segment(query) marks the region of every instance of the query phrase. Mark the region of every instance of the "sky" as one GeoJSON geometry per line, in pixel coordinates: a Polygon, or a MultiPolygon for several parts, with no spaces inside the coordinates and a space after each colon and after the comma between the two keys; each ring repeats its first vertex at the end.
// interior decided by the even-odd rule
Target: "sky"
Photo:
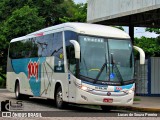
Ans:
{"type": "Polygon", "coordinates": [[[86,3],[87,0],[74,0],[75,3],[86,3]]]}
{"type": "MultiPolygon", "coordinates": [[[[148,32],[145,31],[145,28],[141,28],[143,27],[139,28],[141,27],[135,27],[134,30],[134,36],[140,38],[142,36],[149,37],[149,38],[153,37],[154,38],[158,36],[158,35],[154,33],[148,32]]],[[[78,3],[85,3],[88,1],[86,0],[75,0],[73,1],[77,4],[78,3]]],[[[125,32],[129,33],[128,27],[123,27],[125,31],[125,32]]]]}
{"type": "MultiPolygon", "coordinates": [[[[139,38],[143,36],[150,38],[154,38],[160,35],[154,33],[148,32],[146,32],[144,27],[135,27],[134,30],[134,36],[139,38]]],[[[129,31],[128,27],[123,27],[125,31],[125,32],[129,33],[129,31]]]]}

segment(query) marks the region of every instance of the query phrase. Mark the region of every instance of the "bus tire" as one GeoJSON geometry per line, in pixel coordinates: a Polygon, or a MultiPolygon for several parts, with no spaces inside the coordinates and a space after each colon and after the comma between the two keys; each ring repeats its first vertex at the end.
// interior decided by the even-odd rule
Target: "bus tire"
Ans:
{"type": "Polygon", "coordinates": [[[101,106],[101,108],[104,112],[108,112],[112,110],[113,109],[112,106],[101,106]]]}
{"type": "Polygon", "coordinates": [[[16,82],[15,89],[15,96],[17,100],[23,99],[22,98],[22,94],[20,92],[20,87],[19,82],[16,82]]]}
{"type": "Polygon", "coordinates": [[[56,91],[55,99],[56,105],[56,107],[60,109],[64,108],[65,104],[66,104],[63,100],[62,93],[62,89],[60,85],[56,91]]]}

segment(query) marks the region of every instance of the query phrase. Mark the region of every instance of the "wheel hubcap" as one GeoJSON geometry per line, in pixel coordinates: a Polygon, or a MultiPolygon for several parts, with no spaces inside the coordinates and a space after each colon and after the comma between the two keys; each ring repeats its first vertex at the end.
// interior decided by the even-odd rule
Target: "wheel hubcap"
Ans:
{"type": "Polygon", "coordinates": [[[59,91],[57,95],[57,101],[58,105],[62,105],[61,104],[63,100],[62,99],[62,91],[59,91]]]}

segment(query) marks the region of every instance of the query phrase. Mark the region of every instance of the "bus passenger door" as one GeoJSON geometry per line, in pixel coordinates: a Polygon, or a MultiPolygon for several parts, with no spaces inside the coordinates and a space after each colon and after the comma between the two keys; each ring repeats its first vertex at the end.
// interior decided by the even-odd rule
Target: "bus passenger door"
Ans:
{"type": "Polygon", "coordinates": [[[66,47],[67,56],[68,68],[69,69],[68,72],[68,89],[69,95],[68,93],[69,97],[68,95],[69,101],[70,102],[75,102],[76,100],[76,87],[74,82],[76,79],[75,75],[76,73],[76,62],[75,55],[74,46],[72,45],[70,45],[66,47]]]}

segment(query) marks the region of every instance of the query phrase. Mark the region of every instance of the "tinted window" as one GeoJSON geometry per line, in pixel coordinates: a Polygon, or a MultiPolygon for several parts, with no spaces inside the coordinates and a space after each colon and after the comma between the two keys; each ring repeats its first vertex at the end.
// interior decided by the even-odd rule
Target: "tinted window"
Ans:
{"type": "Polygon", "coordinates": [[[55,44],[54,41],[54,34],[47,34],[49,35],[41,36],[36,38],[36,43],[38,47],[38,55],[39,57],[42,56],[44,57],[51,56],[52,52],[53,54],[53,48],[54,50],[53,45],[55,44]]]}
{"type": "Polygon", "coordinates": [[[58,32],[60,33],[55,33],[53,39],[53,45],[51,55],[54,55],[55,56],[54,63],[54,72],[64,72],[64,64],[63,49],[63,43],[62,32],[58,32]]]}
{"type": "Polygon", "coordinates": [[[16,42],[12,42],[10,45],[10,47],[9,54],[12,59],[26,58],[35,57],[48,57],[53,55],[57,57],[62,59],[63,55],[63,45],[62,36],[62,32],[57,32],[59,33],[50,34],[33,38],[28,39],[16,42]]]}
{"type": "Polygon", "coordinates": [[[12,59],[24,58],[33,57],[37,57],[37,52],[38,48],[36,44],[34,43],[33,39],[28,39],[26,40],[20,41],[11,43],[10,46],[10,51],[9,49],[10,54],[9,54],[12,59]]]}
{"type": "Polygon", "coordinates": [[[53,44],[54,42],[53,46],[52,50],[53,48],[51,55],[53,55],[59,58],[61,58],[63,57],[59,55],[62,54],[63,54],[63,45],[62,34],[60,31],[59,33],[55,33],[53,39],[53,44]]]}

